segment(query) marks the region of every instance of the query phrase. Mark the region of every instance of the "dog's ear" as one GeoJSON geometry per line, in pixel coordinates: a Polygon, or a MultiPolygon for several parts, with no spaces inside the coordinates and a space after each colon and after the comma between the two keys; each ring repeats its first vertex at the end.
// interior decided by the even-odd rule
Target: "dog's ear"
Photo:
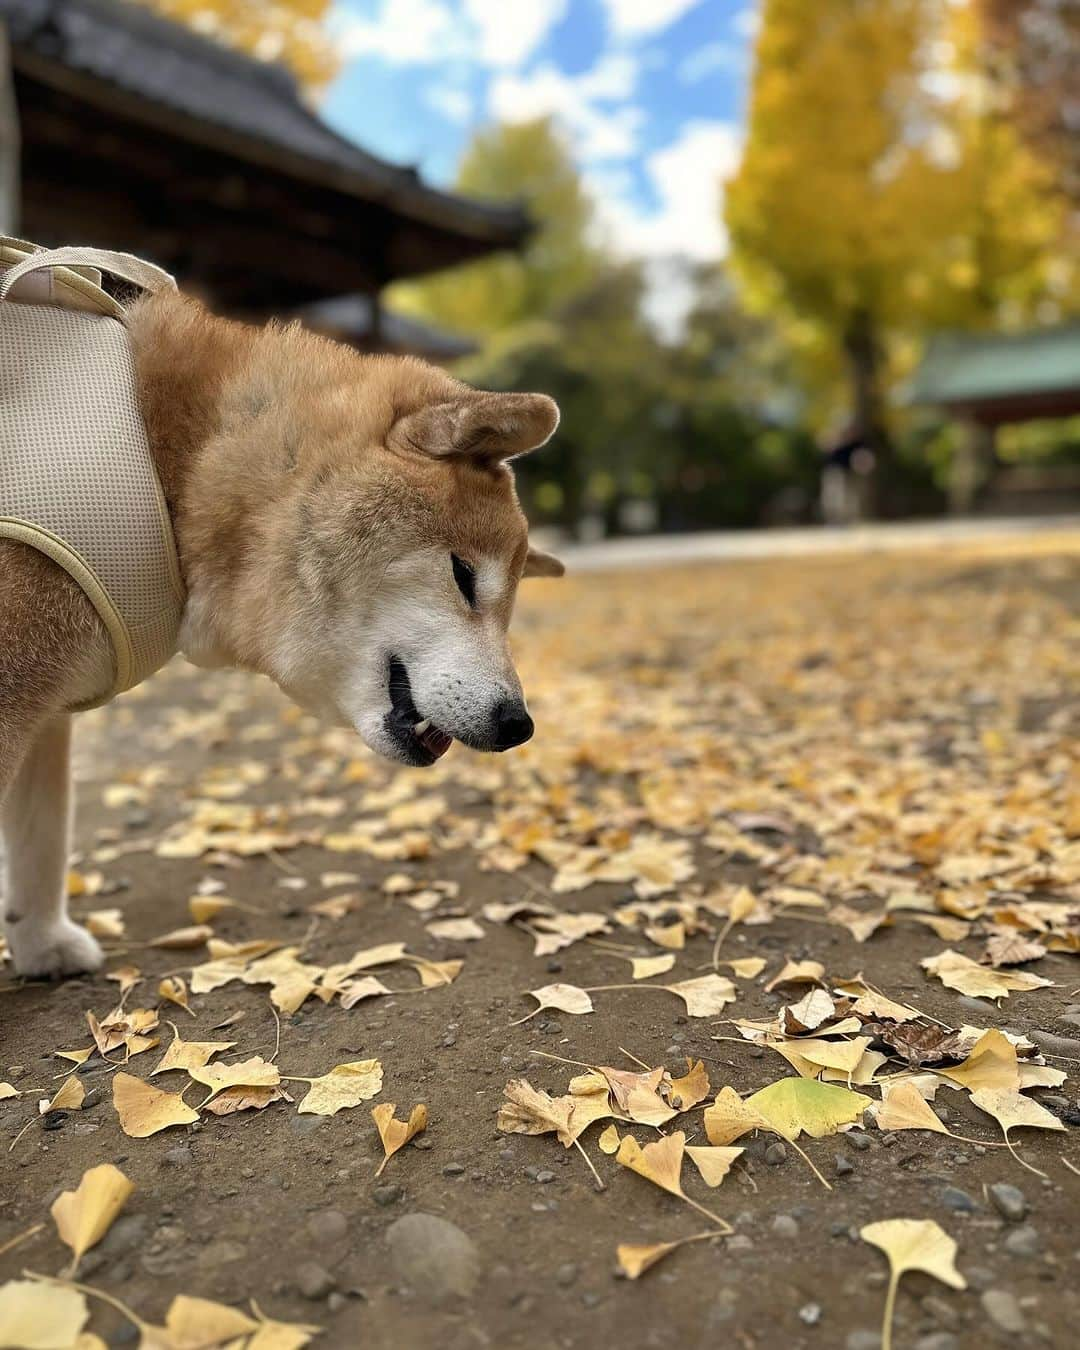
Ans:
{"type": "Polygon", "coordinates": [[[535,577],[544,577],[549,578],[560,577],[565,574],[565,565],[558,559],[552,555],[536,549],[530,546],[527,555],[522,575],[524,578],[535,577]]]}
{"type": "Polygon", "coordinates": [[[437,457],[468,457],[490,462],[511,459],[538,448],[552,436],[559,422],[559,411],[554,401],[543,394],[493,393],[465,393],[460,399],[428,406],[401,419],[392,428],[388,441],[392,448],[409,449],[437,457]]]}

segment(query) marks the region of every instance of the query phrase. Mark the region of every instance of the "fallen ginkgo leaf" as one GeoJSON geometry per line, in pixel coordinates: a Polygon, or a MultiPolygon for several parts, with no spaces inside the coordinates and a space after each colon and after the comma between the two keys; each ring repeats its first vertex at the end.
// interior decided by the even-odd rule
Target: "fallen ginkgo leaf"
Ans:
{"type": "Polygon", "coordinates": [[[544,1010],[550,1008],[573,1015],[582,1015],[594,1012],[592,1001],[587,991],[572,985],[563,983],[556,983],[529,991],[531,997],[537,1000],[538,1006],[524,1017],[508,1025],[513,1026],[520,1025],[544,1010]]]}
{"type": "Polygon", "coordinates": [[[714,1188],[720,1185],[736,1160],[745,1150],[741,1147],[691,1146],[686,1148],[686,1153],[696,1167],[707,1185],[714,1188]]]}
{"type": "Polygon", "coordinates": [[[182,1096],[165,1092],[126,1073],[118,1072],[113,1078],[113,1103],[120,1119],[121,1128],[131,1137],[144,1138],[175,1125],[191,1124],[199,1119],[199,1114],[182,1100],[182,1096]]]}
{"type": "Polygon", "coordinates": [[[184,950],[204,945],[213,935],[213,929],[208,924],[197,924],[177,929],[161,935],[151,941],[150,946],[167,950],[184,950]]]}
{"type": "Polygon", "coordinates": [[[196,1013],[190,1008],[188,990],[185,981],[179,977],[164,977],[159,984],[158,993],[160,997],[179,1006],[194,1018],[196,1013]]]}
{"type": "Polygon", "coordinates": [[[298,1106],[298,1112],[331,1116],[343,1109],[354,1107],[378,1094],[382,1089],[383,1072],[380,1060],[373,1059],[345,1063],[334,1067],[326,1074],[316,1078],[296,1079],[310,1084],[309,1090],[298,1106]]]}
{"type": "Polygon", "coordinates": [[[974,1105],[997,1120],[1002,1129],[1004,1139],[1014,1157],[1022,1166],[1044,1178],[1046,1174],[1039,1169],[1021,1159],[1009,1138],[1009,1130],[1015,1128],[1036,1128],[1063,1132],[1065,1127],[1061,1121],[1043,1106],[1017,1091],[1006,1089],[980,1088],[970,1094],[970,1099],[974,1105]]]}
{"type": "Polygon", "coordinates": [[[635,1280],[669,1254],[683,1246],[710,1238],[720,1237],[724,1235],[714,1229],[666,1243],[644,1244],[620,1244],[616,1250],[616,1256],[619,1267],[628,1279],[635,1280]]]}
{"type": "Polygon", "coordinates": [[[643,1149],[631,1135],[623,1136],[615,1156],[618,1163],[681,1199],[718,1225],[718,1231],[727,1234],[733,1232],[731,1226],[685,1194],[681,1185],[681,1171],[686,1139],[684,1131],[675,1131],[670,1134],[647,1144],[643,1149]]]}
{"type": "Polygon", "coordinates": [[[948,949],[935,957],[924,958],[920,964],[928,973],[937,977],[947,987],[969,997],[999,1000],[1014,992],[1023,992],[1051,986],[1053,982],[1030,972],[994,969],[982,965],[954,950],[948,949]]]}
{"type": "Polygon", "coordinates": [[[414,1137],[426,1129],[428,1118],[427,1106],[421,1103],[413,1107],[406,1123],[395,1119],[396,1105],[392,1103],[382,1103],[371,1109],[371,1115],[379,1134],[384,1150],[384,1159],[374,1175],[380,1176],[391,1156],[399,1150],[414,1137]]]}
{"type": "Polygon", "coordinates": [[[760,1090],[747,1099],[745,1105],[769,1120],[775,1130],[790,1141],[796,1140],[802,1132],[816,1139],[836,1133],[840,1127],[858,1121],[872,1100],[866,1096],[838,1086],[822,1083],[814,1079],[800,1078],[781,1079],[760,1090]]]}
{"type": "Polygon", "coordinates": [[[50,1208],[60,1239],[71,1248],[73,1256],[69,1274],[73,1275],[83,1254],[102,1239],[134,1189],[133,1183],[116,1167],[110,1164],[102,1164],[85,1172],[76,1190],[63,1192],[50,1208]]]}
{"type": "Polygon", "coordinates": [[[66,1079],[50,1101],[40,1103],[39,1112],[43,1115],[59,1110],[70,1111],[80,1110],[86,1097],[86,1091],[83,1083],[76,1074],[72,1074],[66,1079]]]}
{"type": "Polygon", "coordinates": [[[229,1065],[217,1063],[189,1067],[188,1072],[192,1079],[210,1088],[212,1097],[228,1088],[239,1087],[274,1087],[282,1080],[277,1065],[268,1063],[259,1056],[253,1056],[247,1060],[229,1065]]]}
{"type": "Polygon", "coordinates": [[[69,1350],[78,1344],[78,1338],[90,1315],[85,1296],[73,1288],[58,1287],[34,1280],[11,1280],[0,1287],[0,1347],[20,1347],[24,1350],[69,1350]]]}
{"type": "Polygon", "coordinates": [[[150,1076],[174,1070],[182,1070],[189,1073],[206,1065],[215,1054],[222,1053],[234,1047],[236,1042],[185,1042],[180,1036],[178,1029],[171,1023],[174,1034],[174,1038],[156,1067],[152,1070],[150,1076]]]}
{"type": "Polygon", "coordinates": [[[897,1288],[902,1275],[909,1271],[922,1272],[957,1290],[964,1290],[968,1284],[955,1268],[956,1243],[934,1220],[895,1219],[876,1222],[865,1226],[859,1231],[862,1239],[883,1251],[889,1260],[890,1276],[885,1304],[882,1333],[882,1350],[892,1350],[892,1326],[897,1288]]]}

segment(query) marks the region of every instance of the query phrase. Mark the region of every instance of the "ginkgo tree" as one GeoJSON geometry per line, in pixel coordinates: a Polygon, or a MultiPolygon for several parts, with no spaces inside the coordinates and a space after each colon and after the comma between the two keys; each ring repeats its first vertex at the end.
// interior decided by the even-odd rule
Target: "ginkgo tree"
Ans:
{"type": "Polygon", "coordinates": [[[734,267],[749,304],[785,324],[794,341],[827,346],[847,372],[847,403],[857,434],[885,461],[889,450],[884,395],[889,373],[890,339],[942,326],[983,326],[1032,309],[1052,284],[1054,250],[1061,238],[1062,210],[1049,168],[1032,155],[997,109],[980,65],[983,53],[970,5],[941,0],[817,0],[765,0],[757,43],[744,158],[725,195],[734,267]]]}

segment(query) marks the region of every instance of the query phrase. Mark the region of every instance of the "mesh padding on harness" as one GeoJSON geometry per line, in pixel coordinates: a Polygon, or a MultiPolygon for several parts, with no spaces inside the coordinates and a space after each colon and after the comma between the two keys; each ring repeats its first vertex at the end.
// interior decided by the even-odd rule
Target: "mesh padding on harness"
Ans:
{"type": "Polygon", "coordinates": [[[133,359],[125,328],[112,317],[43,304],[0,302],[0,536],[22,540],[50,556],[79,582],[110,631],[116,657],[114,685],[86,707],[100,703],[142,681],[174,653],[184,600],[170,521],[153,464],[137,400],[133,359]]]}

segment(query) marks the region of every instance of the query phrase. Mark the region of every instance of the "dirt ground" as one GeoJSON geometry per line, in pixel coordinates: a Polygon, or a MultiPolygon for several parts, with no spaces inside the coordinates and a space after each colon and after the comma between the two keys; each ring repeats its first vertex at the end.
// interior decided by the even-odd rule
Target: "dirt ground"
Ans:
{"type": "MultiPolygon", "coordinates": [[[[955,1239],[966,1291],[909,1274],[897,1296],[895,1347],[1073,1346],[1080,1313],[1080,1178],[1062,1159],[1080,1166],[1080,965],[1063,949],[1020,967],[1054,983],[999,1000],[972,999],[928,976],[919,962],[950,947],[979,958],[995,903],[1080,899],[1076,768],[1079,553],[1056,543],[1001,555],[744,562],[540,583],[523,595],[515,640],[538,728],[531,746],[494,760],[454,750],[429,774],[378,764],[349,733],[320,728],[259,679],[172,666],[139,691],[81,720],[75,868],[90,892],[73,900],[75,914],[119,908],[125,935],[107,941],[107,970],[134,963],[143,976],[125,1005],[160,1009],[160,1046],[132,1058],[125,1071],[145,1079],[172,1037],[238,1042],[222,1059],[275,1054],[283,1075],[314,1077],[345,1061],[379,1058],[385,1081],[379,1097],[326,1119],[284,1102],[135,1139],[122,1132],[110,1090],[115,1066],[94,1054],[78,1073],[89,1094],[81,1110],[37,1115],[66,1072],[55,1051],[89,1046],[85,1011],[104,1016],[118,999],[105,974],[48,987],[0,973],[0,1075],[25,1095],[0,1102],[0,1248],[42,1220],[46,1226],[0,1255],[0,1280],[67,1265],[47,1208],[94,1164],[115,1163],[137,1186],[111,1233],[83,1259],[78,1277],[157,1323],[176,1293],[200,1296],[323,1328],[317,1347],[699,1347],[870,1350],[878,1344],[888,1265],[858,1234],[865,1223],[900,1217],[935,1219],[955,1239]],[[749,1093],[794,1072],[778,1053],[741,1039],[730,1018],[769,1020],[810,986],[764,987],[787,959],[821,961],[825,988],[861,972],[875,988],[945,1024],[1037,1033],[1065,1084],[1031,1092],[1066,1128],[1012,1133],[1028,1172],[1005,1149],[875,1125],[801,1143],[832,1186],[826,1191],[792,1150],[758,1133],[718,1190],[685,1168],[685,1193],[733,1224],[735,1236],[687,1245],[632,1282],[617,1271],[617,1244],[669,1241],[703,1231],[708,1221],[599,1150],[597,1124],[580,1141],[606,1184],[601,1194],[577,1148],[495,1128],[505,1083],[520,1076],[558,1097],[579,1069],[536,1054],[627,1069],[703,1061],[712,1085],[749,1093]],[[377,973],[397,993],[344,1007],[312,997],[278,1024],[265,987],[233,983],[190,999],[194,1018],[156,996],[160,979],[208,960],[207,950],[162,950],[145,944],[191,922],[187,902],[210,878],[241,904],[212,919],[218,938],[296,943],[307,961],[325,966],[382,941],[464,966],[451,984],[423,990],[407,967],[377,973]],[[610,916],[627,904],[719,897],[654,986],[704,973],[727,900],[744,884],[766,903],[724,937],[720,957],[765,959],[718,1017],[688,1017],[676,996],[642,987],[593,992],[593,1014],[529,1013],[527,991],[557,981],[584,988],[631,983],[628,957],[670,950],[610,916]],[[538,958],[523,924],[481,918],[485,903],[527,900],[609,917],[610,931],[538,958]],[[958,941],[897,910],[862,943],[832,913],[840,905],[871,915],[904,889],[931,895],[933,916],[970,925],[958,941]],[[374,1176],[382,1153],[370,1106],[427,1104],[429,1128],[374,1176]],[[455,881],[461,889],[424,914],[383,881],[403,873],[415,887],[455,881]],[[448,1219],[454,1232],[419,1252],[394,1225],[413,1213],[448,1219]],[[479,919],[482,940],[436,939],[425,924],[462,913],[479,919]],[[1003,1181],[1022,1190],[1023,1216],[1004,1217],[988,1188],[1003,1181]],[[310,906],[340,893],[358,897],[342,918],[312,914],[310,906]],[[820,898],[816,908],[789,903],[781,889],[796,885],[820,898]],[[570,889],[606,867],[623,878],[570,889]]],[[[954,1133],[993,1144],[1001,1131],[962,1091],[943,1087],[932,1104],[954,1133]]],[[[90,1327],[112,1347],[136,1342],[136,1327],[96,1300],[90,1327]]],[[[700,1112],[675,1124],[704,1144],[700,1112]]],[[[182,1074],[153,1081],[179,1093],[182,1074]]]]}

